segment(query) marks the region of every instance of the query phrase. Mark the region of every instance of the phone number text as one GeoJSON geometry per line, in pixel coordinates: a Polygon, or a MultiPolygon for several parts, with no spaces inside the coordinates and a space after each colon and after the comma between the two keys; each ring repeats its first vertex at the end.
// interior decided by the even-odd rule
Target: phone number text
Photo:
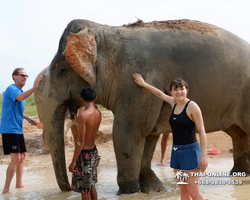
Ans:
{"type": "Polygon", "coordinates": [[[194,184],[205,185],[242,185],[243,183],[243,181],[241,180],[199,180],[194,182],[196,183],[194,184]]]}

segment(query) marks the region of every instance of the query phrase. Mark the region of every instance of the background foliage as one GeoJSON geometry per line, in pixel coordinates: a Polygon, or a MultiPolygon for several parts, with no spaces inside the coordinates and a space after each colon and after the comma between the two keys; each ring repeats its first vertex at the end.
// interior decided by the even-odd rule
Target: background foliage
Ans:
{"type": "MultiPolygon", "coordinates": [[[[29,116],[37,116],[37,111],[35,103],[33,93],[29,98],[25,100],[25,108],[24,113],[29,116]]],[[[0,116],[2,112],[2,105],[3,95],[5,94],[0,94],[0,116]]]]}

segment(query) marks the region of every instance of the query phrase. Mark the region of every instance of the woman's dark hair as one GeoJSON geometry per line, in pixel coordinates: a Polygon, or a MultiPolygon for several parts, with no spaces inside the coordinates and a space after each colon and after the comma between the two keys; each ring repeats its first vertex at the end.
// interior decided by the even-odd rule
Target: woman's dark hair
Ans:
{"type": "Polygon", "coordinates": [[[81,98],[87,102],[91,102],[95,100],[96,96],[96,94],[95,90],[89,87],[82,89],[81,94],[81,98]]]}
{"type": "Polygon", "coordinates": [[[17,68],[13,71],[12,75],[12,79],[15,81],[13,77],[14,75],[18,75],[19,74],[19,70],[24,70],[24,68],[17,68]]]}
{"type": "Polygon", "coordinates": [[[188,89],[188,85],[185,81],[180,78],[178,78],[174,80],[170,83],[170,91],[171,91],[173,86],[175,88],[185,86],[186,88],[187,89],[188,89]]]}

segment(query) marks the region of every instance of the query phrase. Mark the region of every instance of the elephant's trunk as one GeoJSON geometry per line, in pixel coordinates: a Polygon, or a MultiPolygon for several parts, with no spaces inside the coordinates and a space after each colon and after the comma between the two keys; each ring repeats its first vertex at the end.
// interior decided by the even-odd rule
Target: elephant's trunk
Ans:
{"type": "Polygon", "coordinates": [[[45,94],[50,92],[47,92],[49,91],[45,89],[44,94],[43,106],[43,112],[42,114],[44,126],[44,131],[45,137],[49,146],[54,168],[57,181],[58,185],[62,191],[67,191],[71,190],[68,179],[66,168],[65,156],[64,139],[64,122],[66,109],[66,105],[62,104],[60,104],[54,99],[56,98],[51,98],[49,94],[45,94]],[[46,106],[48,108],[44,109],[46,106]]]}

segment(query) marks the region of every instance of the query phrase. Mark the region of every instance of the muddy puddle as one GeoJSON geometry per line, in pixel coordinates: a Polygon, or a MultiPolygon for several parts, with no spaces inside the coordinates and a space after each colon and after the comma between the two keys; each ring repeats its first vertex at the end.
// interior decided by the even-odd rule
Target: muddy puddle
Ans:
{"type": "MultiPolygon", "coordinates": [[[[180,199],[180,191],[173,173],[170,167],[162,167],[154,164],[152,167],[156,174],[162,181],[165,187],[165,191],[147,194],[139,193],[134,194],[117,196],[116,193],[118,189],[116,181],[116,168],[112,168],[100,169],[98,174],[99,180],[98,184],[96,186],[99,200],[134,200],[138,199],[153,200],[164,200],[162,199],[176,200],[180,199]]],[[[42,175],[29,172],[29,168],[24,168],[24,174],[23,181],[26,187],[22,189],[15,189],[15,176],[13,179],[11,186],[11,194],[0,195],[0,200],[42,200],[57,199],[61,200],[66,199],[71,200],[80,199],[80,194],[73,192],[61,192],[56,184],[54,173],[52,168],[42,175]]],[[[230,184],[218,185],[201,185],[201,191],[205,198],[211,200],[244,200],[249,198],[250,194],[250,177],[238,177],[234,178],[226,177],[212,177],[206,176],[201,178],[201,180],[208,181],[216,180],[221,181],[239,180],[243,182],[242,185],[234,185],[230,184]]],[[[210,163],[207,172],[216,172],[214,173],[222,172],[222,173],[230,171],[233,164],[233,159],[221,159],[210,163]]],[[[4,184],[7,165],[0,165],[0,191],[2,191],[4,184]]],[[[71,178],[71,174],[69,174],[69,178],[71,178]]]]}

